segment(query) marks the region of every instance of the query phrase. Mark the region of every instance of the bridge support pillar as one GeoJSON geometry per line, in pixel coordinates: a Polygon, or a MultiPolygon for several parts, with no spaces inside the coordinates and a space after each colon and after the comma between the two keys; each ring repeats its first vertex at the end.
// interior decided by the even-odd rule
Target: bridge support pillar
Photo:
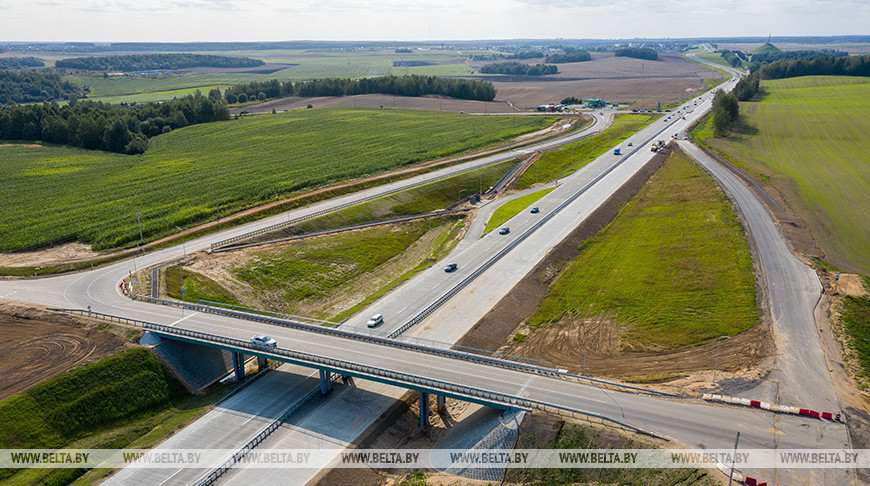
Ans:
{"type": "Polygon", "coordinates": [[[446,397],[439,394],[436,398],[436,409],[438,412],[442,412],[445,410],[446,402],[446,397]]]}
{"type": "Polygon", "coordinates": [[[267,358],[263,357],[258,357],[257,359],[258,371],[261,371],[266,368],[267,364],[267,358]]]}
{"type": "Polygon", "coordinates": [[[320,370],[320,384],[321,394],[325,395],[332,389],[331,374],[329,371],[324,370],[320,370]]]}
{"type": "Polygon", "coordinates": [[[245,368],[244,357],[241,353],[233,352],[232,355],[233,365],[235,376],[236,382],[243,382],[245,378],[245,368]]]}
{"type": "Polygon", "coordinates": [[[419,409],[420,427],[425,428],[429,426],[429,404],[430,394],[425,392],[419,392],[419,409]]]}

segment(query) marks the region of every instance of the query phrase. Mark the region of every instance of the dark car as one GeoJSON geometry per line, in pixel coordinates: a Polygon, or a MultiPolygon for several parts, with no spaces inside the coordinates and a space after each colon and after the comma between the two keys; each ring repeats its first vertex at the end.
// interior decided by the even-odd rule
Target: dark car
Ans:
{"type": "Polygon", "coordinates": [[[530,211],[530,213],[535,214],[540,212],[538,211],[540,211],[538,207],[532,207],[530,211]]]}
{"type": "Polygon", "coordinates": [[[509,234],[510,230],[508,227],[502,227],[501,229],[500,227],[499,234],[501,235],[505,235],[509,234]]]}
{"type": "Polygon", "coordinates": [[[445,267],[444,271],[448,273],[450,273],[456,270],[457,270],[458,266],[456,263],[450,263],[445,267]]]}

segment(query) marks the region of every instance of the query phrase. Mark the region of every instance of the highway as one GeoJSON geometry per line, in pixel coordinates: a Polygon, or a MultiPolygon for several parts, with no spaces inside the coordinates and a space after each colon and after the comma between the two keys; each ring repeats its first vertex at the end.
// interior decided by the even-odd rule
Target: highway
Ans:
{"type": "MultiPolygon", "coordinates": [[[[181,313],[179,309],[129,301],[117,292],[117,282],[133,268],[131,260],[88,272],[32,281],[0,282],[0,297],[56,307],[90,307],[97,311],[245,340],[264,331],[276,338],[282,347],[329,357],[511,395],[531,397],[558,405],[599,413],[664,434],[690,446],[729,448],[738,429],[751,447],[846,447],[843,425],[748,410],[662,400],[643,396],[607,391],[575,382],[550,378],[400,350],[347,339],[199,313],[181,313]]],[[[495,233],[460,247],[448,259],[458,262],[462,271],[473,269],[534,225],[539,217],[550,216],[549,222],[531,234],[472,283],[413,330],[412,335],[449,342],[456,339],[503,295],[541,258],[595,208],[650,159],[649,147],[639,143],[649,137],[666,139],[673,133],[682,130],[709,108],[709,97],[684,120],[655,123],[634,137],[639,152],[624,159],[607,153],[561,182],[558,188],[539,202],[543,215],[520,214],[507,224],[514,230],[507,238],[495,233]],[[572,201],[556,214],[547,213],[567,201],[572,201]]],[[[360,328],[360,322],[375,310],[387,316],[385,330],[394,329],[433,302],[462,276],[462,272],[447,274],[437,266],[422,273],[348,323],[351,328],[360,328]]],[[[244,413],[244,424],[251,424],[251,417],[273,416],[281,412],[280,400],[262,401],[264,390],[276,390],[258,383],[224,406],[224,416],[244,413]],[[249,407],[260,400],[262,407],[249,407]]],[[[192,252],[207,248],[212,242],[340,202],[332,201],[187,242],[192,252]]],[[[249,431],[237,423],[236,433],[204,441],[193,432],[204,425],[195,425],[178,434],[175,440],[203,447],[233,447],[249,431]]],[[[271,381],[285,386],[283,398],[304,395],[310,387],[310,380],[298,379],[298,372],[279,371],[271,381]]],[[[139,268],[182,256],[180,245],[139,257],[139,268]]],[[[294,434],[314,433],[334,415],[309,420],[306,430],[291,427],[287,436],[276,436],[274,444],[286,444],[294,434]]],[[[168,471],[161,481],[181,484],[195,480],[184,471],[168,471]]],[[[135,484],[141,480],[132,469],[117,475],[112,482],[135,484]]],[[[529,151],[565,143],[577,134],[523,149],[529,151]]],[[[332,441],[339,446],[354,439],[343,431],[336,431],[332,441]]],[[[844,478],[829,470],[834,476],[812,478],[828,484],[843,483],[844,478]]],[[[246,470],[229,479],[249,483],[254,470],[246,470]]],[[[373,406],[367,409],[372,415],[381,407],[373,406]]],[[[799,474],[822,473],[808,470],[799,474]]],[[[346,196],[364,198],[366,194],[346,196]]]]}

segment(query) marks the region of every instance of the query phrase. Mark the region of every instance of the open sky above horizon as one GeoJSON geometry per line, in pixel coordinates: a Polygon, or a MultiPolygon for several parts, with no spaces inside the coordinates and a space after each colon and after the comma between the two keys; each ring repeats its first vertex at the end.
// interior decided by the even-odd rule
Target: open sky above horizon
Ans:
{"type": "Polygon", "coordinates": [[[457,0],[222,0],[0,0],[0,41],[184,42],[197,41],[366,40],[404,40],[411,41],[536,38],[660,38],[789,35],[827,35],[870,34],[870,0],[457,0]]]}

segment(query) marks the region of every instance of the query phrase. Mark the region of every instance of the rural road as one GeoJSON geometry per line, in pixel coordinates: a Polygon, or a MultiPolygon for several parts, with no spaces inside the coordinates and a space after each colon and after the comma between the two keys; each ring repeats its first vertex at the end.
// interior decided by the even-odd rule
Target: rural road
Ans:
{"type": "MultiPolygon", "coordinates": [[[[117,282],[133,268],[130,261],[79,274],[31,281],[0,282],[0,297],[58,307],[91,307],[96,311],[246,339],[265,331],[274,336],[282,347],[293,347],[398,370],[472,384],[510,393],[522,393],[610,416],[665,434],[689,446],[729,448],[738,429],[753,447],[845,447],[845,428],[840,424],[773,415],[750,410],[658,400],[649,397],[612,392],[572,382],[523,374],[506,376],[505,371],[429,357],[425,359],[394,349],[372,348],[370,344],[189,311],[182,316],[180,310],[125,300],[116,290],[117,282]]],[[[650,159],[648,145],[637,144],[640,150],[606,175],[460,293],[412,331],[423,338],[453,341],[477,320],[473,317],[496,301],[576,225],[650,159]]],[[[275,376],[254,385],[206,416],[204,425],[193,424],[172,438],[175,444],[224,449],[238,446],[246,431],[256,433],[265,421],[280,414],[290,403],[310,390],[310,380],[300,378],[300,372],[284,366],[275,376]],[[213,429],[228,432],[203,435],[202,431],[213,429]],[[233,423],[225,419],[233,415],[244,418],[233,423]],[[277,393],[282,400],[265,400],[277,393]]],[[[365,420],[373,420],[383,408],[376,399],[353,416],[357,427],[337,428],[330,426],[341,409],[330,408],[332,396],[317,400],[317,407],[261,446],[270,447],[312,443],[312,437],[325,437],[339,449],[354,440],[365,420]]],[[[374,305],[388,317],[387,327],[401,323],[405,306],[422,309],[456,280],[437,267],[423,273],[374,305]]],[[[559,188],[537,203],[544,212],[573,196],[578,190],[612,167],[615,157],[607,153],[562,182],[559,188]]],[[[523,212],[508,223],[517,230],[506,238],[491,233],[450,258],[469,270],[535,222],[523,212]]],[[[791,477],[803,483],[845,484],[846,477],[836,471],[804,470],[791,477]]],[[[197,478],[185,470],[151,470],[147,483],[185,484],[197,478]]],[[[194,252],[208,247],[211,242],[270,223],[266,220],[187,242],[194,252]]],[[[708,95],[703,109],[696,109],[686,122],[654,122],[647,135],[664,138],[654,133],[666,126],[669,133],[682,130],[710,105],[708,95]]],[[[140,268],[181,256],[181,247],[171,247],[139,258],[140,268]]],[[[130,468],[110,479],[108,483],[139,484],[147,479],[130,468]]],[[[256,481],[261,471],[240,468],[227,479],[246,484],[256,481]]],[[[283,480],[303,484],[317,471],[284,471],[283,480]]],[[[524,149],[530,151],[564,143],[571,136],[524,149]]],[[[771,481],[777,479],[777,471],[758,474],[771,481]]],[[[361,313],[365,318],[375,306],[361,313]]]]}
{"type": "Polygon", "coordinates": [[[748,229],[757,252],[772,316],[777,352],[777,370],[771,378],[778,386],[775,390],[748,390],[738,395],[758,399],[758,393],[767,394],[759,399],[818,410],[841,410],[839,405],[825,358],[814,317],[814,309],[820,298],[822,288],[814,271],[798,259],[790,250],[784,238],[765,207],[748,187],[732,172],[694,145],[686,141],[679,141],[680,147],[716,179],[734,199],[748,225],[748,229]]]}

